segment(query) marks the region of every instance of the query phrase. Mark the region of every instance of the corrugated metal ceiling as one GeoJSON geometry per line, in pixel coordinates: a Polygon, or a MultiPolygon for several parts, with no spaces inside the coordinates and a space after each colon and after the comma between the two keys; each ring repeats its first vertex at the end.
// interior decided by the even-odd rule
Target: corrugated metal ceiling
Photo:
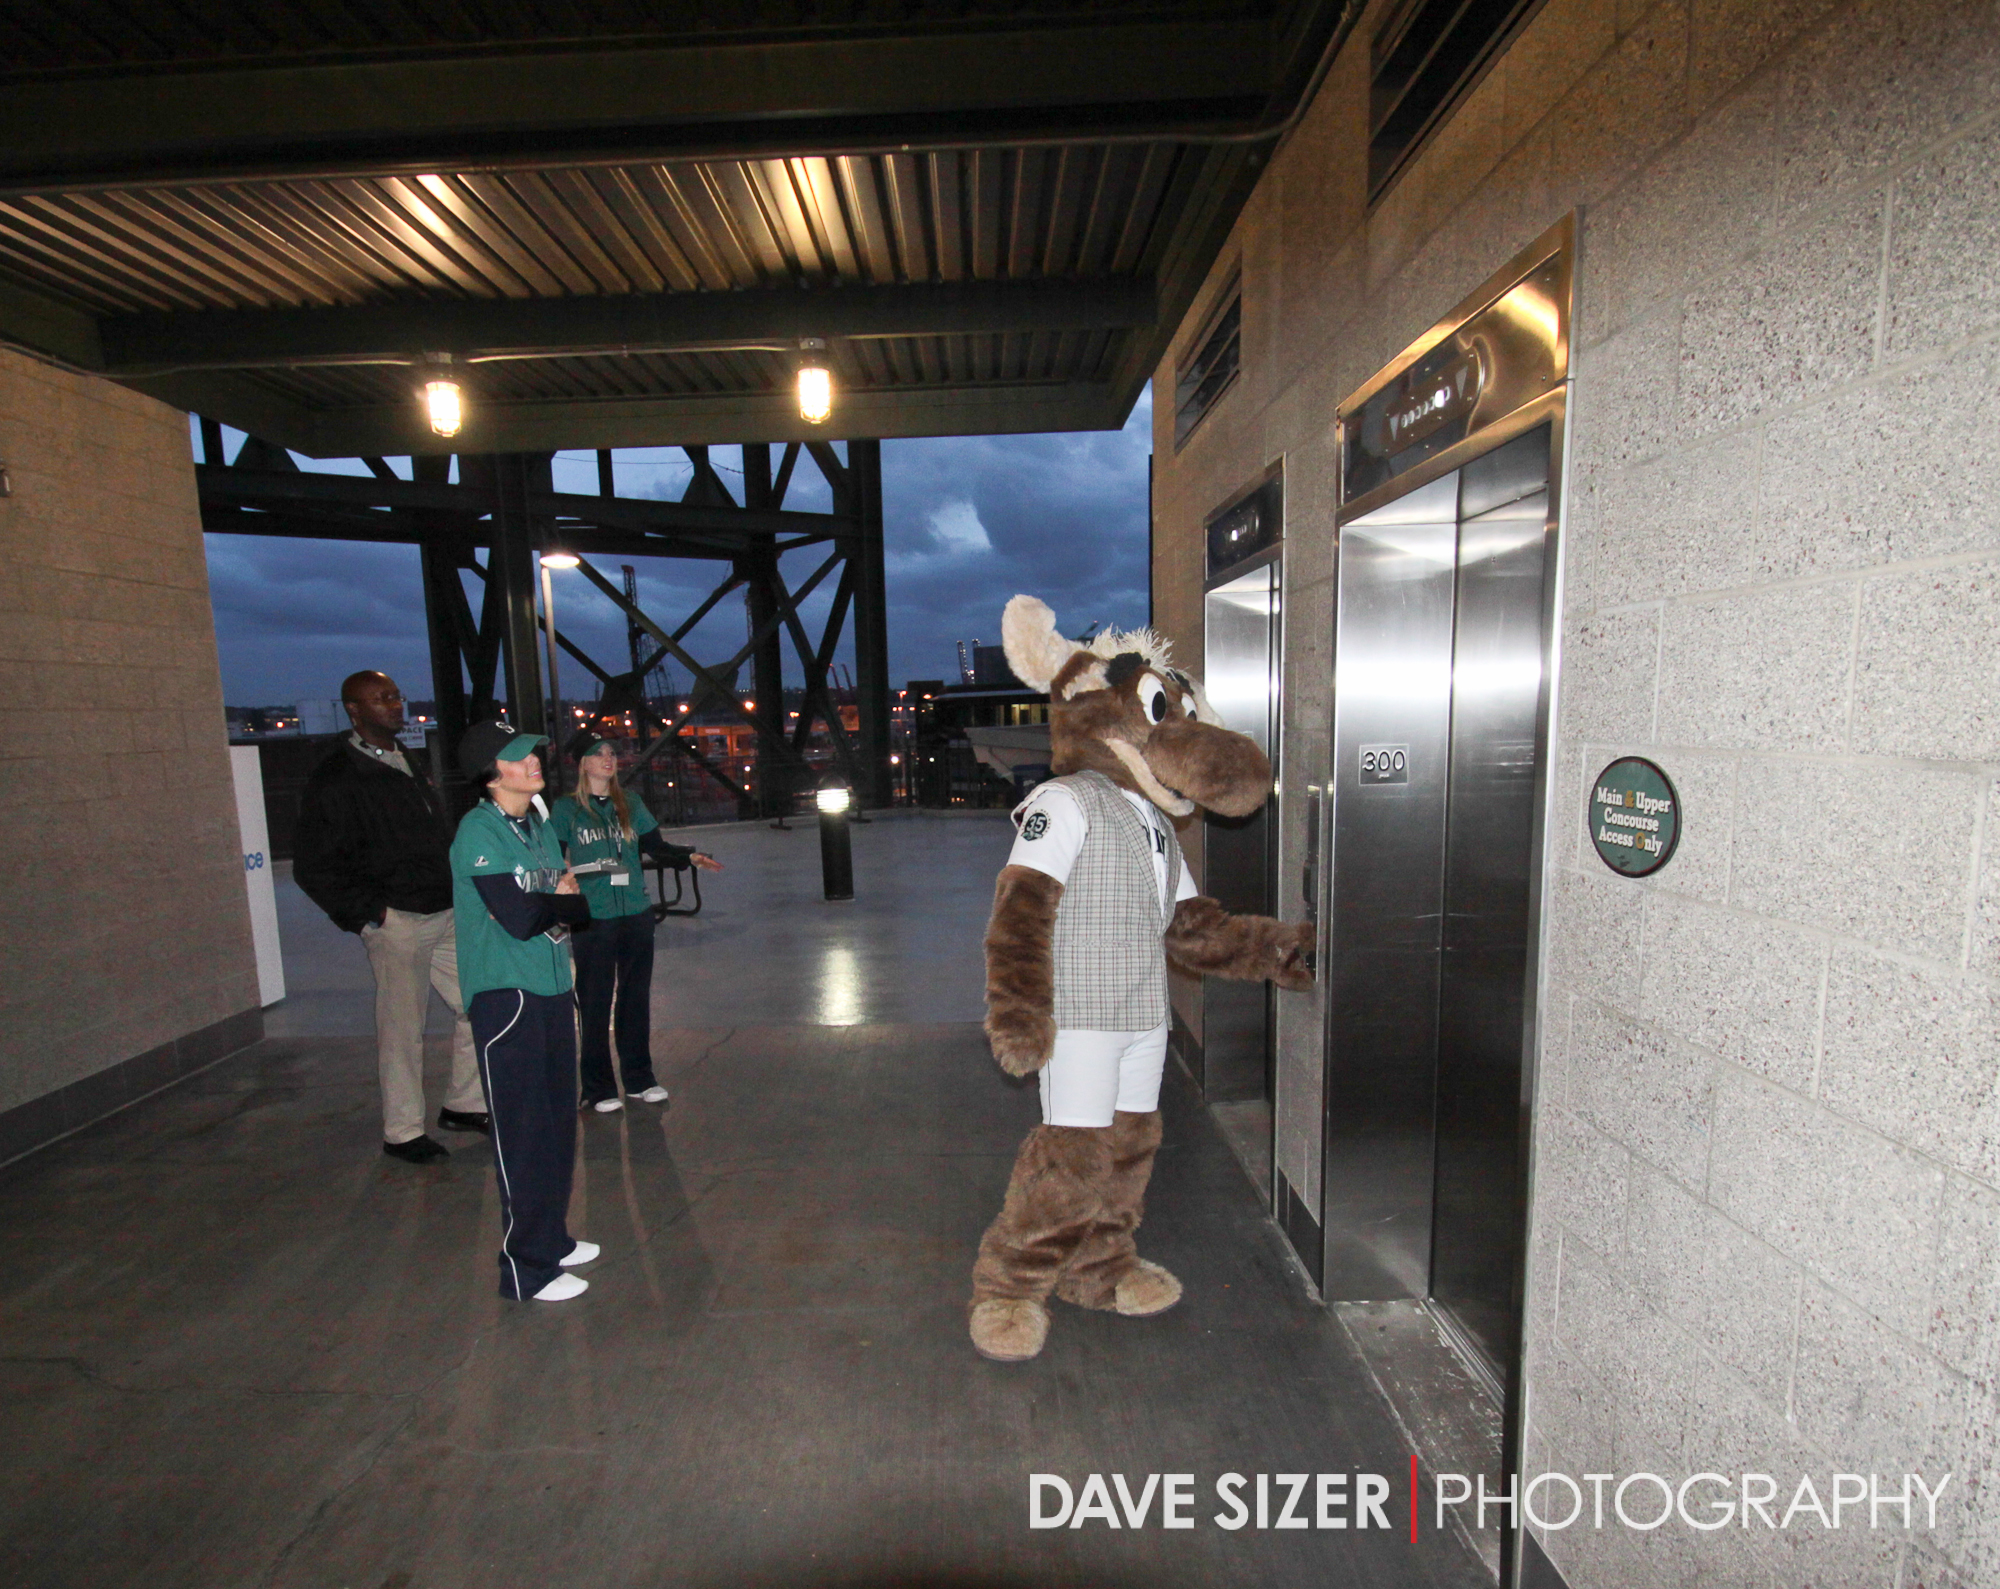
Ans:
{"type": "Polygon", "coordinates": [[[19,275],[93,313],[358,304],[426,298],[528,298],[849,284],[1113,276],[1148,272],[1156,262],[1164,201],[1185,149],[1155,144],[632,166],[488,174],[469,173],[32,195],[0,200],[0,256],[19,275]]]}
{"type": "Polygon", "coordinates": [[[1308,89],[1361,0],[266,0],[254,7],[167,0],[21,0],[0,10],[0,83],[13,85],[0,205],[0,337],[299,447],[404,449],[426,442],[410,393],[412,365],[433,354],[469,363],[493,450],[619,431],[789,437],[802,422],[783,395],[800,338],[823,337],[843,389],[874,394],[853,412],[878,435],[1119,423],[1205,274],[1289,105],[1308,89]]]}

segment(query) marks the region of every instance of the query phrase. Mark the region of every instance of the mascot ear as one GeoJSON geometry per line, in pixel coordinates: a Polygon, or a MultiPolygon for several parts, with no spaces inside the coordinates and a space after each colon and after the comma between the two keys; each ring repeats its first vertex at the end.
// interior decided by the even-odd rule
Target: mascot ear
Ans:
{"type": "Polygon", "coordinates": [[[1004,610],[1002,624],[1003,649],[1012,672],[1029,688],[1046,692],[1059,672],[1083,648],[1057,632],[1053,611],[1040,599],[1024,594],[1013,597],[1004,610]]]}

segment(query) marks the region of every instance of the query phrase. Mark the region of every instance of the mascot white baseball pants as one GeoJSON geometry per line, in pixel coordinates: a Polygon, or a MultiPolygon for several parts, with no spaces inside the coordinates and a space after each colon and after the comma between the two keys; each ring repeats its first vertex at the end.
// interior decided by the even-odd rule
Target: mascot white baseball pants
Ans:
{"type": "Polygon", "coordinates": [[[1110,1127],[1116,1112],[1147,1113],[1157,1110],[1170,1024],[1164,1022],[1149,1031],[1123,1032],[1059,1029],[1051,1058],[1038,1074],[1044,1124],[1055,1126],[1110,1127]]]}

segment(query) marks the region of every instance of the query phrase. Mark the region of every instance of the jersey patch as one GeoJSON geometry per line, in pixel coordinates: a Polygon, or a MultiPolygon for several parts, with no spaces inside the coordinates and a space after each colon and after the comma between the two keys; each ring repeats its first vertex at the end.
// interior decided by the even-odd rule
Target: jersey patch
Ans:
{"type": "Polygon", "coordinates": [[[1047,814],[1041,811],[1036,811],[1029,814],[1024,821],[1021,828],[1021,837],[1025,840],[1033,841],[1042,837],[1048,831],[1049,821],[1047,814]]]}
{"type": "Polygon", "coordinates": [[[482,855],[476,857],[474,864],[476,866],[483,867],[490,864],[488,858],[482,855]]]}

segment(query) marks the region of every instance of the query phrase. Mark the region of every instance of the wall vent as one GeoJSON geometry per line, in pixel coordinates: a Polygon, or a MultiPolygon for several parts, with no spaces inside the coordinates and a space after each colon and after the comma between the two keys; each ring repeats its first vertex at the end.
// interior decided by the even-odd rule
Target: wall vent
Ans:
{"type": "Polygon", "coordinates": [[[1233,384],[1240,370],[1241,291],[1240,278],[1233,279],[1217,301],[1218,305],[1194,343],[1195,351],[1177,366],[1175,392],[1175,446],[1177,450],[1233,384]]]}
{"type": "Polygon", "coordinates": [[[1368,155],[1370,204],[1379,199],[1432,132],[1482,76],[1512,34],[1538,6],[1541,0],[1402,0],[1373,38],[1368,155]]]}

